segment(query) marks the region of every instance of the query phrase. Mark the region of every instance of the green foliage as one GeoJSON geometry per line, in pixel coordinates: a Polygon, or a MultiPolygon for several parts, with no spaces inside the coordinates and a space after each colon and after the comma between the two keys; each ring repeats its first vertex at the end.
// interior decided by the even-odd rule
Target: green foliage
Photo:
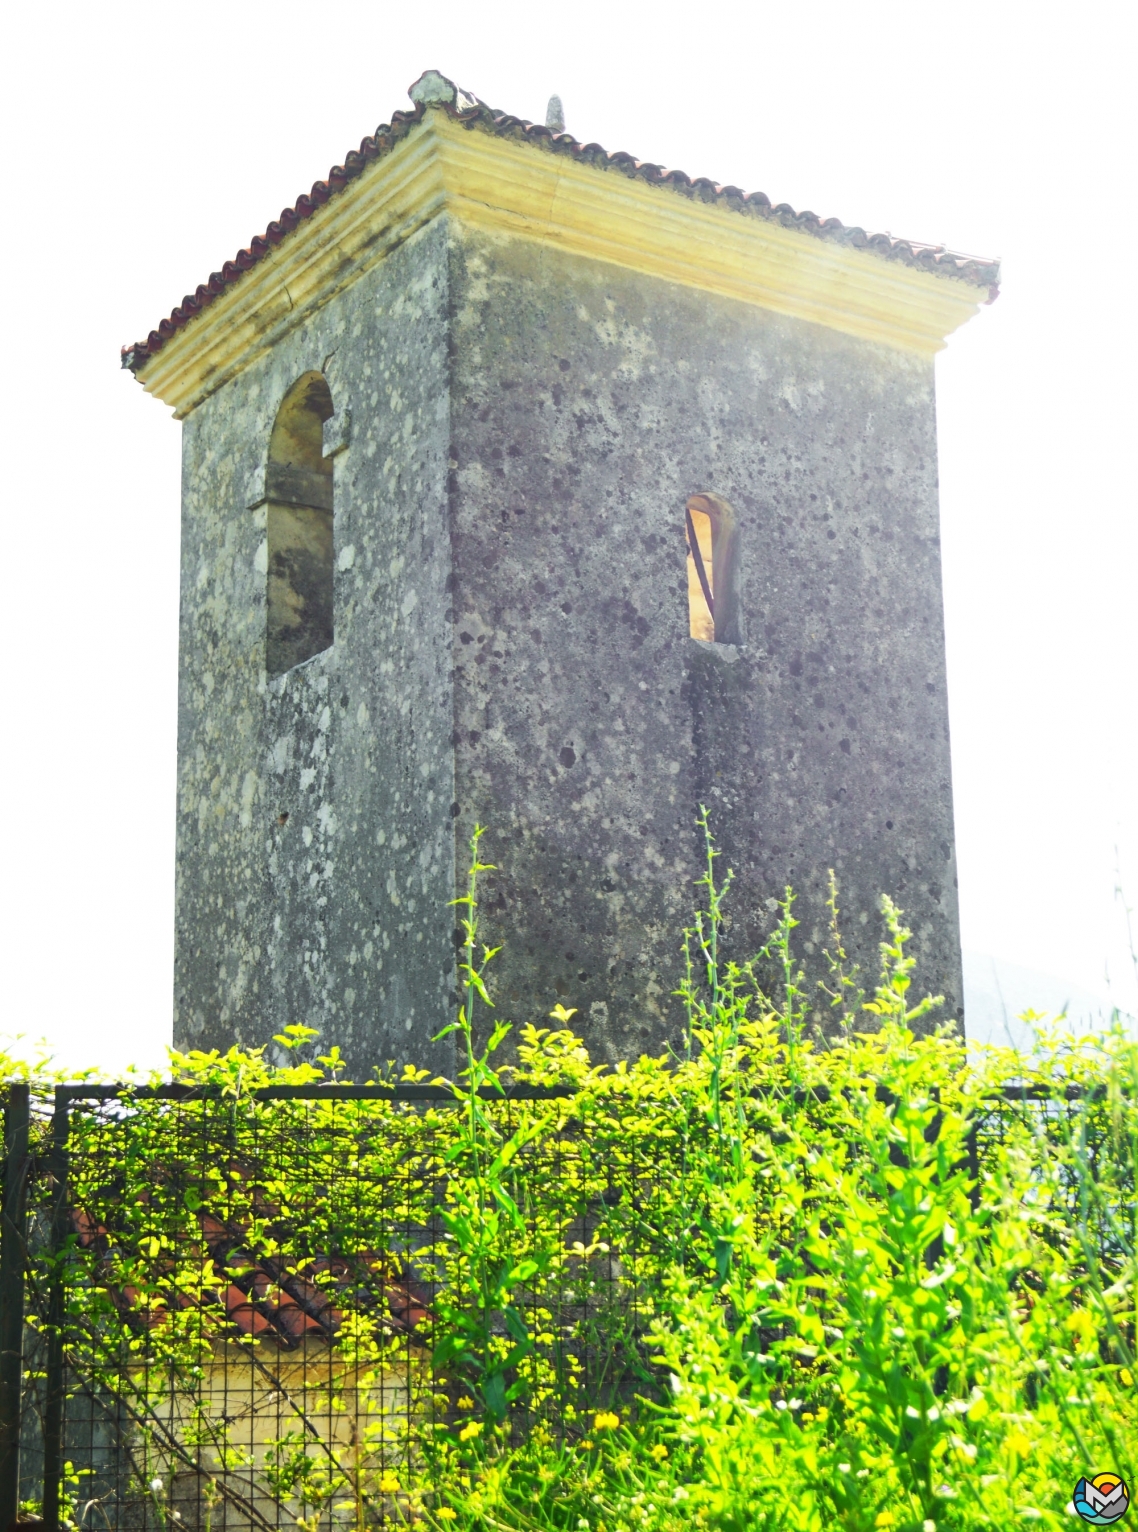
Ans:
{"type": "Polygon", "coordinates": [[[335,1052],[310,1060],[315,1034],[292,1026],[275,1040],[289,1061],[277,1068],[261,1050],[173,1056],[177,1078],[218,1092],[191,1104],[137,1099],[118,1112],[75,1112],[71,1196],[82,1217],[55,1267],[41,1260],[38,1280],[65,1282],[69,1355],[78,1377],[128,1408],[135,1480],[165,1516],[177,1474],[203,1471],[215,1501],[236,1494],[274,1526],[281,1508],[303,1528],[365,1528],[385,1516],[423,1517],[439,1527],[621,1532],[694,1526],[731,1532],[918,1531],[1072,1525],[1066,1506],[1079,1475],[1112,1467],[1132,1481],[1138,1453],[1134,1304],[1138,1049],[1120,1030],[1084,1043],[1053,1036],[1030,1063],[1006,1050],[967,1051],[950,1031],[914,1035],[938,1002],[913,999],[902,914],[884,899],[880,974],[867,992],[841,946],[836,888],[824,994],[833,1015],[825,1037],[807,1035],[816,997],[793,954],[793,895],[787,891],[766,948],[748,965],[723,961],[720,940],[731,876],[718,883],[710,834],[701,909],[683,938],[684,1055],[594,1067],[561,1006],[548,1028],[522,1027],[513,1067],[495,1061],[510,1028],[499,1022],[479,1049],[477,1007],[490,1005],[478,912],[479,830],[461,908],[465,999],[452,1028],[461,1062],[449,1102],[264,1102],[250,1093],[261,1084],[305,1084],[343,1072],[335,1052]],[[210,1370],[236,1352],[284,1405],[278,1429],[250,1449],[210,1401],[210,1370]],[[308,1350],[282,1351],[281,1336],[235,1332],[236,1294],[255,1310],[267,1273],[312,1323],[308,1350]],[[418,1281],[427,1318],[411,1331],[393,1322],[395,1292],[418,1281]],[[564,1099],[509,1100],[515,1083],[573,1086],[564,1099]],[[228,1232],[222,1281],[207,1235],[219,1222],[228,1232]],[[1023,1102],[997,1099],[1010,1082],[1026,1088],[1023,1102]],[[289,1363],[319,1348],[320,1367],[289,1363]]]}
{"type": "Polygon", "coordinates": [[[438,1301],[442,1335],[431,1356],[434,1368],[460,1370],[492,1422],[502,1422],[510,1405],[529,1389],[533,1373],[523,1366],[534,1354],[534,1343],[522,1313],[513,1300],[514,1290],[548,1273],[557,1242],[533,1243],[521,1200],[524,1195],[512,1170],[519,1155],[538,1135],[543,1119],[529,1113],[509,1132],[503,1132],[498,1115],[484,1107],[480,1094],[484,1089],[501,1094],[503,1088],[490,1060],[510,1031],[509,1024],[495,1024],[481,1053],[475,1050],[474,1035],[475,999],[491,1005],[484,981],[485,970],[498,949],[484,947],[478,956],[477,880],[480,873],[495,869],[477,859],[482,828],[473,833],[467,894],[453,902],[462,909],[463,948],[459,971],[465,981],[465,998],[457,1021],[438,1035],[459,1035],[466,1065],[461,1074],[461,1131],[443,1157],[449,1171],[447,1204],[440,1211],[441,1221],[458,1257],[449,1282],[441,1288],[438,1301]]]}
{"type": "Polygon", "coordinates": [[[723,909],[709,844],[704,910],[686,936],[684,998],[694,1047],[669,1078],[686,1151],[678,1260],[661,1274],[650,1338],[670,1386],[665,1398],[644,1392],[623,1426],[573,1444],[534,1437],[512,1452],[489,1452],[470,1488],[452,1492],[456,1518],[470,1528],[720,1528],[727,1532],[795,1532],[1004,1528],[1028,1523],[1071,1525],[1067,1504],[1078,1477],[1108,1465],[1132,1477],[1138,1424],[1133,1372],[1135,1164],[1138,1147],[1138,1049],[1119,1031],[1089,1043],[1056,1042],[1029,1065],[1012,1053],[983,1051],[972,1063],[950,1033],[917,1038],[911,1030],[938,1002],[909,1002],[912,966],[899,910],[883,899],[882,974],[866,1000],[841,948],[835,897],[828,993],[837,1012],[834,1042],[817,1048],[804,1040],[808,990],[791,954],[792,900],[789,891],[764,958],[777,979],[777,1000],[764,995],[753,966],[722,965],[716,942],[723,909]],[[1044,1098],[1017,1108],[992,1098],[1011,1081],[1044,1098]],[[1068,1086],[1088,1093],[1070,1103],[1068,1086]]]}

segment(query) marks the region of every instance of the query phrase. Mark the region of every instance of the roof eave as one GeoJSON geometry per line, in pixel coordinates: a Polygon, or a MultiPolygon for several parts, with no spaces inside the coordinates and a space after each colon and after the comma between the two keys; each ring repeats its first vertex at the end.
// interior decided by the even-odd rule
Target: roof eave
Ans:
{"type": "Polygon", "coordinates": [[[855,229],[804,226],[802,218],[725,188],[690,181],[619,156],[592,157],[590,145],[566,154],[552,134],[490,114],[480,105],[467,109],[424,103],[403,117],[393,142],[347,178],[339,189],[227,279],[159,338],[161,345],[124,348],[123,361],[155,395],[183,416],[312,312],[445,210],[467,225],[528,239],[813,322],[894,348],[930,355],[992,295],[982,275],[999,276],[992,263],[971,263],[969,271],[946,270],[931,248],[927,261],[901,257],[855,229]]]}

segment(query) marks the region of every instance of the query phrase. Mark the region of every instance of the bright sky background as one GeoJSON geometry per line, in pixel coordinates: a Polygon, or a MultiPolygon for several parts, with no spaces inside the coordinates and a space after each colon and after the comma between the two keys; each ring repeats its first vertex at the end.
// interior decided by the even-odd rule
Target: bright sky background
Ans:
{"type": "Polygon", "coordinates": [[[487,0],[410,5],[250,0],[217,8],[66,0],[7,12],[0,149],[5,161],[4,285],[7,580],[4,621],[4,1031],[49,1037],[69,1067],[161,1062],[171,1020],[180,427],[117,366],[119,344],[137,338],[397,108],[420,71],[434,66],[500,109],[539,120],[557,90],[573,135],[862,225],[1004,259],[1004,294],[953,339],[937,363],[950,696],[964,945],[1135,1006],[1116,871],[1138,907],[1135,440],[1137,307],[1134,114],[1138,10],[1124,3],[938,4],[876,0],[539,5],[487,0]]]}

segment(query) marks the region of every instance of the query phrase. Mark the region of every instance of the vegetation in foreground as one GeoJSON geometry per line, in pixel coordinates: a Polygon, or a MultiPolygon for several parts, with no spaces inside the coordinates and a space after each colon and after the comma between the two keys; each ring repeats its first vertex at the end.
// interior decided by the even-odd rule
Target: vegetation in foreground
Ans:
{"type": "MultiPolygon", "coordinates": [[[[466,1061],[447,1120],[445,1234],[432,1256],[437,1284],[431,1384],[438,1409],[422,1456],[397,1468],[377,1457],[369,1493],[354,1470],[305,1476],[305,1448],[281,1479],[298,1526],[370,1524],[365,1504],[450,1529],[638,1532],[691,1525],[726,1532],[937,1531],[1076,1525],[1069,1501],[1080,1476],[1112,1468],[1133,1483],[1138,1433],[1135,1349],[1135,1166],[1138,1155],[1138,1047],[1120,1031],[1088,1041],[1046,1037],[1032,1061],[996,1048],[969,1056],[951,1034],[913,1035],[936,1002],[912,1000],[901,914],[885,899],[881,973],[869,994],[846,968],[835,909],[826,993],[834,1017],[827,1041],[807,1035],[806,1017],[817,1005],[791,955],[791,895],[766,951],[749,966],[720,961],[723,901],[710,840],[701,911],[684,937],[688,1042],[684,1057],[593,1067],[560,1007],[551,1029],[523,1028],[515,1067],[494,1067],[507,1027],[475,1048],[475,1008],[489,1003],[477,913],[478,839],[464,899],[466,1000],[454,1028],[466,1061]],[[590,1393],[571,1363],[582,1336],[557,1333],[557,1284],[603,1287],[635,1292],[638,1323],[630,1328],[628,1304],[593,1307],[613,1332],[587,1339],[608,1358],[610,1377],[590,1393]],[[568,1192],[525,1174],[535,1150],[569,1130],[596,1152],[575,1168],[579,1198],[598,1208],[586,1244],[569,1242],[568,1192]],[[514,1081],[573,1084],[574,1097],[501,1111],[480,1092],[514,1081]],[[675,1169],[644,1213],[644,1153],[675,1169]],[[1028,1087],[1034,1102],[996,1099],[1008,1085],[1028,1087]]],[[[294,1026],[277,1041],[294,1050],[290,1069],[271,1069],[262,1052],[174,1055],[176,1077],[225,1087],[236,1119],[254,1084],[306,1082],[338,1071],[336,1055],[300,1063],[313,1034],[294,1026]]],[[[139,1111],[129,1163],[148,1188],[137,1196],[136,1248],[160,1200],[146,1157],[160,1152],[161,1115],[139,1111]]],[[[347,1340],[367,1365],[379,1366],[385,1342],[357,1328],[347,1340]]]]}

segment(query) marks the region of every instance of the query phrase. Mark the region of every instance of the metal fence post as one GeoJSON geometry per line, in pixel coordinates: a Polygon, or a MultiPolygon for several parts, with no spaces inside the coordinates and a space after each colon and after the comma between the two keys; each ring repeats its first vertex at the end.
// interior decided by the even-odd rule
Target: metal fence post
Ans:
{"type": "Polygon", "coordinates": [[[70,1094],[66,1087],[56,1087],[53,1119],[50,1169],[54,1182],[50,1242],[50,1266],[45,1391],[42,1513],[45,1532],[60,1532],[60,1492],[64,1461],[63,1444],[64,1392],[64,1331],[66,1296],[63,1266],[63,1251],[70,1230],[68,1145],[70,1094]]]}
{"type": "Polygon", "coordinates": [[[31,1088],[26,1084],[9,1084],[4,1116],[4,1176],[3,1203],[0,1212],[0,1527],[7,1528],[17,1518],[19,1502],[19,1459],[23,1362],[24,1278],[26,1243],[26,1190],[31,1088]]]}

